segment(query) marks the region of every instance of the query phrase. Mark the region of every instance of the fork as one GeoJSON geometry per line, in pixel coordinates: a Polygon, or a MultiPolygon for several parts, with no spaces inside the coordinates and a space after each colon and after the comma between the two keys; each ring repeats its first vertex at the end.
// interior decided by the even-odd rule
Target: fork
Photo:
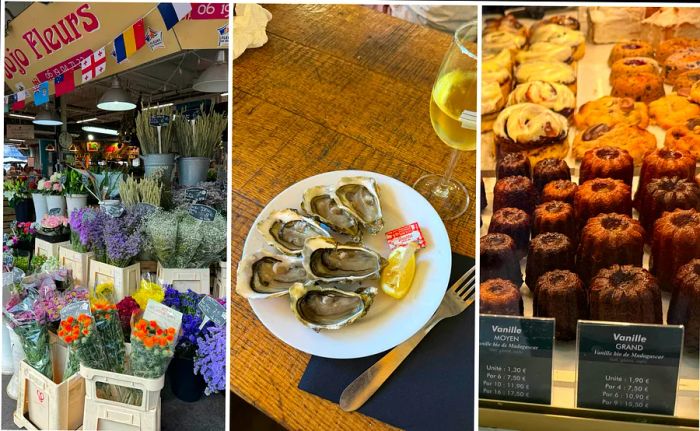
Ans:
{"type": "Polygon", "coordinates": [[[359,408],[373,395],[436,324],[444,319],[458,315],[465,310],[474,302],[475,282],[475,266],[468,271],[461,278],[448,289],[437,310],[430,319],[418,332],[402,343],[397,346],[359,376],[345,388],[340,398],[339,405],[345,411],[353,411],[359,408]]]}

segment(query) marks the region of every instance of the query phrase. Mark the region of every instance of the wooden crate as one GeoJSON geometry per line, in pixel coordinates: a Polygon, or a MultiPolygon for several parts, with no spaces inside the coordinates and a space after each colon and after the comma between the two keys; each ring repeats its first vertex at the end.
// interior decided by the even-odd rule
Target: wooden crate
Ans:
{"type": "Polygon", "coordinates": [[[164,268],[158,262],[157,275],[158,278],[166,283],[172,284],[175,289],[179,291],[185,292],[189,289],[201,294],[210,294],[211,289],[210,268],[164,268]]]}
{"type": "Polygon", "coordinates": [[[70,247],[70,242],[68,241],[53,243],[44,240],[36,237],[35,241],[34,256],[44,256],[48,257],[59,256],[59,248],[62,246],[66,246],[70,247]]]}
{"type": "Polygon", "coordinates": [[[141,275],[139,262],[124,268],[119,267],[100,262],[92,258],[89,260],[89,273],[88,280],[90,288],[102,283],[109,282],[113,283],[114,300],[117,302],[127,296],[131,295],[138,289],[141,275]]]}
{"type": "Polygon", "coordinates": [[[74,251],[69,244],[59,246],[59,250],[58,254],[59,258],[59,265],[72,270],[73,277],[75,286],[79,286],[88,287],[89,275],[89,262],[93,255],[92,251],[84,253],[76,251],[74,251]]]}
{"type": "Polygon", "coordinates": [[[68,347],[52,338],[51,346],[54,381],[48,378],[22,360],[18,371],[19,385],[19,393],[13,419],[17,426],[32,430],[75,430],[82,427],[85,397],[85,380],[78,372],[63,382],[63,373],[68,354],[68,347]]]}

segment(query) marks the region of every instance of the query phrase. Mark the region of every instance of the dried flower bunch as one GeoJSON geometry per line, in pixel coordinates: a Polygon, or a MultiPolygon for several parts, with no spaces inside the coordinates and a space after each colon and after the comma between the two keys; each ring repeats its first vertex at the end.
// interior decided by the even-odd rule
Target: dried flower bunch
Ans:
{"type": "Polygon", "coordinates": [[[177,135],[177,139],[179,147],[179,154],[183,157],[198,157],[213,158],[220,147],[222,142],[222,134],[227,126],[227,119],[225,115],[213,111],[213,109],[207,112],[202,105],[200,108],[200,114],[193,120],[187,120],[184,115],[180,115],[174,118],[173,125],[177,135]]]}
{"type": "Polygon", "coordinates": [[[167,126],[161,128],[160,143],[158,137],[158,131],[156,127],[150,125],[150,121],[151,117],[164,115],[169,117],[172,121],[173,117],[173,110],[172,106],[155,108],[146,107],[142,106],[142,111],[136,116],[136,132],[140,145],[142,151],[144,155],[155,154],[166,154],[176,152],[175,147],[175,138],[176,134],[174,125],[171,123],[167,126]]]}

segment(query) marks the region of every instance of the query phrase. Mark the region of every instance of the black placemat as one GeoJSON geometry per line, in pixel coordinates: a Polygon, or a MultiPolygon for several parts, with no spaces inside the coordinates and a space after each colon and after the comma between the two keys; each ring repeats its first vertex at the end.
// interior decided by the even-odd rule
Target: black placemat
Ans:
{"type": "MultiPolygon", "coordinates": [[[[476,303],[458,316],[443,321],[434,328],[372,398],[358,410],[364,414],[400,428],[413,431],[423,430],[462,431],[473,429],[474,393],[474,323],[476,303]]],[[[346,386],[385,354],[384,353],[357,359],[343,360],[312,357],[298,387],[303,390],[336,403],[346,386]]],[[[453,253],[450,285],[474,265],[474,259],[453,253]]]]}

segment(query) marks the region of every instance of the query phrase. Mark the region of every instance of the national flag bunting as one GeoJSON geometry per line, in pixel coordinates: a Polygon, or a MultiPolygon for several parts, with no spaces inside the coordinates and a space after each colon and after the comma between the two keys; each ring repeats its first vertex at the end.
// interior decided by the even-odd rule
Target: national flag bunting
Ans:
{"type": "Polygon", "coordinates": [[[15,95],[10,96],[11,109],[15,111],[24,109],[25,105],[26,94],[26,90],[21,90],[14,94],[15,95]]]}
{"type": "Polygon", "coordinates": [[[192,11],[192,7],[190,3],[159,3],[157,7],[161,15],[166,26],[166,29],[169,30],[173,27],[188,14],[192,11]]]}
{"type": "Polygon", "coordinates": [[[75,88],[75,84],[74,79],[73,70],[70,71],[58,76],[54,79],[55,89],[55,97],[58,97],[71,91],[75,88]]]}
{"type": "Polygon", "coordinates": [[[43,82],[34,88],[33,98],[35,106],[40,106],[46,103],[48,103],[49,99],[49,87],[48,82],[43,82]]]}
{"type": "Polygon", "coordinates": [[[135,24],[123,33],[114,39],[114,47],[117,63],[120,63],[133,54],[145,44],[145,32],[143,19],[139,19],[135,24]]]}
{"type": "Polygon", "coordinates": [[[92,53],[92,54],[81,61],[81,65],[82,83],[85,83],[95,78],[104,72],[106,68],[106,64],[105,47],[102,48],[92,53]]]}

